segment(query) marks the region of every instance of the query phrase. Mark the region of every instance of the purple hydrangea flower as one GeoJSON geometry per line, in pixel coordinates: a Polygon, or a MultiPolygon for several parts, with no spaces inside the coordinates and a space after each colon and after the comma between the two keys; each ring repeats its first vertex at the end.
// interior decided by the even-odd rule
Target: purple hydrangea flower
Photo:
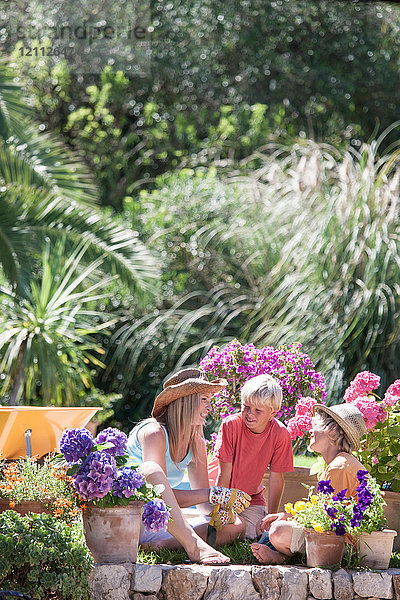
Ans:
{"type": "Polygon", "coordinates": [[[83,500],[87,501],[99,499],[103,498],[111,489],[116,473],[116,467],[115,458],[111,455],[104,452],[96,451],[89,454],[77,474],[72,484],[75,490],[83,500]]]}
{"type": "Polygon", "coordinates": [[[144,506],[142,517],[142,521],[145,529],[150,532],[158,532],[167,529],[167,525],[170,518],[170,513],[167,508],[163,500],[152,500],[144,506]]]}
{"type": "Polygon", "coordinates": [[[102,451],[115,456],[122,456],[126,453],[127,443],[127,438],[126,434],[122,432],[115,428],[105,428],[102,432],[100,432],[96,438],[95,443],[99,444],[107,442],[111,442],[115,446],[105,449],[102,451]]]}
{"type": "Polygon", "coordinates": [[[60,441],[60,450],[67,462],[71,464],[82,463],[82,461],[91,450],[94,444],[93,436],[86,428],[75,428],[73,429],[65,429],[62,434],[60,441]]]}
{"type": "Polygon", "coordinates": [[[124,497],[128,498],[135,494],[136,490],[144,485],[145,481],[142,475],[134,470],[128,467],[122,467],[118,472],[117,478],[114,482],[112,491],[113,495],[120,498],[124,497]]]}
{"type": "Polygon", "coordinates": [[[317,491],[325,494],[329,494],[334,492],[334,489],[331,484],[331,480],[327,480],[325,481],[321,480],[318,485],[317,491]]]}

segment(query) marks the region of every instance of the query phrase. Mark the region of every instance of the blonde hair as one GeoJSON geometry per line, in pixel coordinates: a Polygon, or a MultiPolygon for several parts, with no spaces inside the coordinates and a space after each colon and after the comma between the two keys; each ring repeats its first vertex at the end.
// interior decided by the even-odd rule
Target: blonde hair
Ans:
{"type": "Polygon", "coordinates": [[[346,436],[345,432],[335,420],[335,419],[326,413],[317,411],[312,420],[316,422],[326,431],[331,442],[335,444],[340,452],[345,452],[351,454],[352,450],[352,445],[346,436]]]}
{"type": "Polygon", "coordinates": [[[241,400],[242,404],[246,402],[256,405],[263,406],[267,406],[276,412],[280,409],[282,401],[282,390],[278,382],[271,375],[258,375],[246,381],[241,390],[241,400]]]}
{"type": "Polygon", "coordinates": [[[200,394],[197,393],[179,398],[166,406],[162,414],[157,417],[156,421],[165,426],[167,431],[170,450],[170,456],[174,463],[178,463],[178,455],[180,443],[183,439],[183,449],[190,449],[195,462],[199,460],[198,444],[197,446],[198,439],[202,437],[202,426],[193,424],[199,413],[200,407],[200,394]]]}

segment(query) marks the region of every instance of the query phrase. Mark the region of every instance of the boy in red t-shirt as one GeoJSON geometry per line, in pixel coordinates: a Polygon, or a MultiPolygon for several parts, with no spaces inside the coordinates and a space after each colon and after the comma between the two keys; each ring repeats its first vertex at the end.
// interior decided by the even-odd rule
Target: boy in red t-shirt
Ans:
{"type": "Polygon", "coordinates": [[[282,390],[277,381],[268,375],[259,375],[246,381],[241,391],[241,413],[227,417],[220,426],[214,452],[214,460],[219,460],[219,469],[216,484],[220,486],[240,489],[248,493],[252,499],[250,505],[240,515],[246,522],[246,537],[253,539],[260,533],[256,526],[266,514],[277,512],[284,487],[283,473],[293,471],[293,456],[290,436],[285,426],[274,417],[281,406],[282,398],[282,390]],[[262,483],[262,479],[268,467],[270,468],[270,477],[268,491],[268,511],[262,483]]]}

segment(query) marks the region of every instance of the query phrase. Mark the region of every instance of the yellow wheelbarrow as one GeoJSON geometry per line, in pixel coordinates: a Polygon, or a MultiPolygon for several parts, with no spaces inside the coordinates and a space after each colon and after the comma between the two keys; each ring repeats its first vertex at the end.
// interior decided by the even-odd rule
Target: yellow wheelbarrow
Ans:
{"type": "Polygon", "coordinates": [[[0,456],[4,459],[17,459],[24,456],[42,456],[57,449],[58,444],[63,430],[67,428],[84,427],[101,407],[42,407],[20,406],[0,406],[0,456]]]}

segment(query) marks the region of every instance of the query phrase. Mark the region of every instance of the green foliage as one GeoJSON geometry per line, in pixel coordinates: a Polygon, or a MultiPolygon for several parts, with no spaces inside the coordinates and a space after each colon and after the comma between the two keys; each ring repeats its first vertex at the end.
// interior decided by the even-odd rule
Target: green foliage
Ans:
{"type": "Polygon", "coordinates": [[[82,269],[81,262],[86,249],[84,245],[78,248],[65,260],[65,245],[60,241],[52,250],[49,242],[44,247],[41,265],[41,277],[39,281],[31,280],[29,292],[23,300],[7,287],[0,288],[0,294],[2,310],[0,317],[0,345],[1,369],[5,376],[1,394],[10,394],[10,403],[15,404],[23,395],[26,405],[38,399],[47,404],[73,404],[78,392],[92,387],[90,364],[100,367],[104,366],[98,356],[105,353],[93,336],[113,324],[108,314],[91,309],[91,305],[105,296],[104,291],[112,279],[101,277],[96,272],[101,263],[100,259],[82,269]]]}
{"type": "MultiPolygon", "coordinates": [[[[267,156],[263,167],[257,174],[264,222],[275,230],[274,241],[280,250],[280,257],[273,268],[267,271],[259,289],[260,307],[251,312],[247,333],[255,344],[297,341],[307,343],[307,349],[327,376],[331,393],[340,394],[344,380],[349,380],[357,372],[365,369],[384,374],[388,380],[395,380],[400,367],[398,348],[400,332],[395,316],[399,308],[399,248],[395,241],[399,234],[399,216],[397,198],[398,174],[396,165],[397,151],[379,158],[378,150],[381,139],[362,147],[360,153],[351,152],[342,156],[334,148],[310,143],[294,146],[288,151],[278,149],[267,156]]],[[[260,227],[260,250],[266,236],[260,227]]],[[[249,235],[250,227],[242,233],[249,235]]],[[[249,185],[256,185],[251,178],[249,185]]]]}
{"type": "Polygon", "coordinates": [[[87,393],[81,390],[74,404],[76,406],[86,406],[101,407],[103,410],[97,412],[93,419],[93,420],[97,425],[101,425],[114,417],[114,405],[122,399],[122,395],[114,393],[106,394],[102,391],[96,388],[94,388],[87,393]]]}
{"type": "Polygon", "coordinates": [[[56,597],[60,600],[89,600],[90,596],[87,579],[93,565],[91,556],[80,535],[76,530],[48,515],[29,514],[23,517],[13,511],[6,511],[0,514],[0,586],[4,589],[20,590],[38,600],[56,597]]]}
{"type": "Polygon", "coordinates": [[[398,407],[385,406],[388,415],[385,421],[377,423],[372,430],[368,430],[359,455],[361,460],[365,466],[376,479],[383,490],[388,489],[394,492],[400,492],[400,471],[399,467],[400,449],[400,413],[398,407]]]}
{"type": "MultiPolygon", "coordinates": [[[[169,4],[156,0],[152,4],[151,43],[151,75],[128,78],[129,73],[107,66],[98,75],[75,77],[70,75],[80,57],[72,64],[63,59],[53,67],[46,59],[23,58],[10,33],[13,21],[27,32],[33,15],[42,16],[49,5],[56,23],[66,9],[55,2],[32,3],[29,16],[18,5],[10,7],[5,16],[3,45],[22,77],[26,91],[40,118],[82,152],[100,184],[102,203],[121,209],[124,198],[132,196],[138,187],[148,187],[156,175],[183,165],[215,163],[220,169],[240,160],[272,139],[288,142],[296,136],[309,137],[339,145],[349,142],[357,148],[373,134],[377,127],[383,130],[397,118],[400,104],[399,91],[395,84],[400,56],[397,32],[400,18],[397,6],[357,2],[292,0],[237,2],[230,0],[220,9],[211,0],[191,2],[176,0],[169,4]]],[[[79,3],[76,9],[84,22],[84,10],[79,3]]]]}
{"type": "MultiPolygon", "coordinates": [[[[157,189],[151,192],[141,191],[139,204],[147,210],[140,218],[139,227],[147,244],[156,251],[162,263],[161,295],[153,305],[148,304],[144,312],[137,311],[133,319],[130,305],[125,310],[126,316],[114,335],[105,359],[108,365],[107,378],[119,376],[121,390],[134,396],[133,406],[127,406],[125,400],[116,410],[120,416],[133,421],[146,413],[148,404],[154,400],[154,393],[165,373],[173,369],[178,356],[193,345],[199,344],[198,357],[203,347],[209,350],[215,338],[219,340],[221,335],[235,335],[237,328],[234,324],[235,299],[243,279],[247,277],[246,266],[241,267],[248,254],[246,246],[252,242],[230,239],[228,232],[222,241],[214,232],[215,228],[222,237],[235,216],[244,213],[239,188],[220,181],[213,170],[208,171],[184,169],[177,174],[159,177],[157,189]]],[[[136,204],[128,203],[125,211],[126,219],[137,219],[136,204]]]]}

